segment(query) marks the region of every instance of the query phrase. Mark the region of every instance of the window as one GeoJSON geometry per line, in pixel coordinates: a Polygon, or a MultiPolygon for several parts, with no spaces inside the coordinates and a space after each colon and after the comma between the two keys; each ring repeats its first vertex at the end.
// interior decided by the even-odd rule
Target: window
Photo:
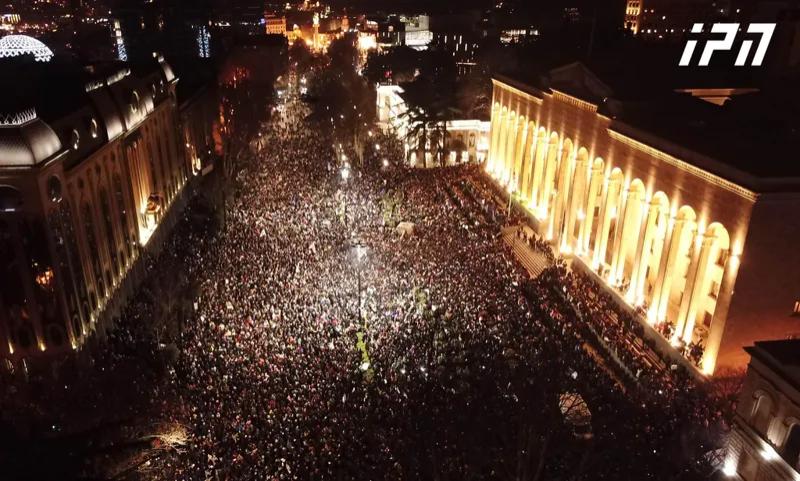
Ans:
{"type": "Polygon", "coordinates": [[[140,97],[137,91],[135,89],[132,93],[131,105],[131,109],[133,113],[137,113],[139,108],[140,97]]]}
{"type": "Polygon", "coordinates": [[[789,429],[787,437],[783,447],[782,455],[785,461],[796,470],[800,470],[800,424],[794,423],[789,429]]]}
{"type": "Polygon", "coordinates": [[[71,131],[70,144],[71,144],[73,149],[77,150],[79,146],[80,142],[80,135],[78,131],[74,129],[71,131]]]}
{"type": "Polygon", "coordinates": [[[771,422],[772,414],[771,412],[773,403],[770,397],[763,393],[756,393],[751,414],[751,423],[754,429],[762,436],[766,437],[769,426],[771,422]]]}
{"type": "Polygon", "coordinates": [[[793,309],[792,315],[795,316],[800,316],[800,300],[799,300],[795,302],[793,309]]]}
{"type": "Polygon", "coordinates": [[[717,299],[719,294],[720,286],[721,288],[720,283],[716,281],[712,281],[709,295],[714,299],[717,299]]]}
{"type": "Polygon", "coordinates": [[[98,136],[99,130],[97,121],[93,118],[92,118],[89,124],[89,131],[92,138],[97,138],[98,136]]]}

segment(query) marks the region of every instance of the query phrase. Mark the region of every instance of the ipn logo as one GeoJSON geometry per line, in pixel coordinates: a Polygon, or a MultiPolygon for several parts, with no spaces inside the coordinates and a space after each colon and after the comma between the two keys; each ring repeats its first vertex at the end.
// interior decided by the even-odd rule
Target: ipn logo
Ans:
{"type": "MultiPolygon", "coordinates": [[[[712,56],[717,51],[723,52],[731,51],[736,37],[739,31],[740,23],[713,23],[709,32],[713,34],[722,33],[726,34],[722,40],[706,40],[697,66],[708,66],[712,56]]],[[[776,23],[750,23],[745,33],[759,35],[758,41],[752,61],[751,66],[761,66],[776,26],[776,23]]],[[[746,66],[749,55],[754,42],[752,39],[744,39],[741,44],[734,65],[739,66],[746,66]]],[[[688,40],[679,62],[679,66],[690,66],[698,40],[688,40]]],[[[703,34],[704,23],[695,23],[691,29],[691,34],[703,34]]]]}

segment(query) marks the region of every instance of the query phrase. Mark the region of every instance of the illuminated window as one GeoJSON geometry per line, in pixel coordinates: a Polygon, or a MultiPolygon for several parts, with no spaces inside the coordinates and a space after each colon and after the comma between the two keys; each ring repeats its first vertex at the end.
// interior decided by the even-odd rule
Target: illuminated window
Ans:
{"type": "Polygon", "coordinates": [[[97,121],[93,118],[90,122],[89,127],[89,131],[92,138],[97,138],[99,130],[97,121]]]}
{"type": "Polygon", "coordinates": [[[795,316],[800,316],[800,300],[799,300],[795,302],[792,315],[795,316]]]}
{"type": "Polygon", "coordinates": [[[134,113],[138,112],[139,107],[140,97],[137,91],[135,89],[132,93],[131,105],[131,109],[134,113]]]}
{"type": "Polygon", "coordinates": [[[77,130],[73,130],[71,134],[70,143],[72,145],[73,149],[77,150],[79,146],[80,140],[80,135],[77,130]]]}

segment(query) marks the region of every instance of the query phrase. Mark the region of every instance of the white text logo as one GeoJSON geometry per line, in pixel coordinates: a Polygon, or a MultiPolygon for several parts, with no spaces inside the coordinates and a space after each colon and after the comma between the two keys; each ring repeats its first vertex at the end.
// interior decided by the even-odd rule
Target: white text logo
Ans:
{"type": "MultiPolygon", "coordinates": [[[[722,33],[726,34],[722,40],[706,40],[698,62],[698,66],[708,66],[712,56],[717,51],[731,51],[739,28],[740,23],[713,23],[709,32],[713,34],[722,33]]],[[[751,66],[761,66],[776,26],[776,23],[750,23],[747,28],[746,33],[759,35],[758,41],[752,61],[751,66]]],[[[735,61],[735,66],[745,66],[754,42],[750,39],[745,39],[742,43],[735,61]]],[[[679,66],[690,66],[698,40],[688,40],[679,62],[679,66]]],[[[690,30],[693,35],[703,33],[704,23],[695,23],[690,30]]]]}

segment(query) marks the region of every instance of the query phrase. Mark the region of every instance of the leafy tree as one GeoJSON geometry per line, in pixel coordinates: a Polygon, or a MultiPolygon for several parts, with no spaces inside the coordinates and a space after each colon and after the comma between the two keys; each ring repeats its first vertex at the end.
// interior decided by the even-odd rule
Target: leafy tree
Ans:
{"type": "Polygon", "coordinates": [[[353,40],[350,36],[333,41],[328,51],[329,64],[312,78],[309,88],[309,100],[312,105],[311,117],[323,125],[328,125],[333,129],[334,137],[353,146],[359,163],[363,161],[364,151],[369,132],[375,117],[374,92],[356,70],[358,54],[353,40]]]}
{"type": "Polygon", "coordinates": [[[400,84],[404,91],[401,95],[405,101],[407,110],[405,115],[409,125],[409,138],[417,140],[417,157],[422,156],[423,162],[427,162],[428,146],[434,147],[439,164],[443,165],[446,158],[447,142],[446,122],[460,117],[461,113],[456,100],[456,68],[451,56],[442,51],[430,51],[421,57],[419,73],[412,81],[400,84]]]}

